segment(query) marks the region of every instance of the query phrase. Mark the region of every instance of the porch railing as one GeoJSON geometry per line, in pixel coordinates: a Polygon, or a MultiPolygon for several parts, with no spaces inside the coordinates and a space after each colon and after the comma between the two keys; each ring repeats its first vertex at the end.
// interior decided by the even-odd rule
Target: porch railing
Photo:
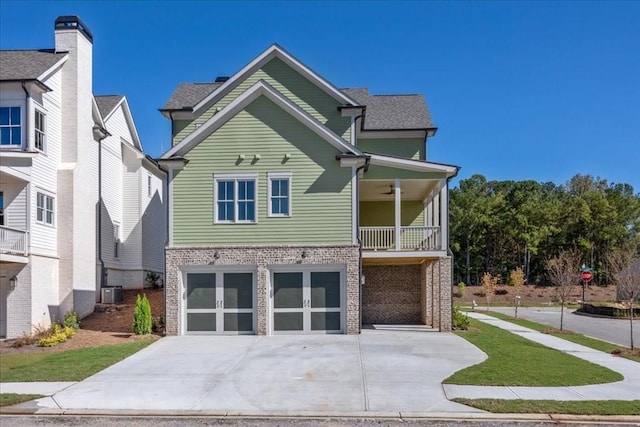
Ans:
{"type": "MultiPolygon", "coordinates": [[[[441,250],[441,234],[440,227],[410,226],[404,226],[399,228],[401,233],[400,242],[400,250],[404,251],[419,250],[441,250]]],[[[394,226],[387,226],[383,227],[360,227],[360,236],[364,250],[396,250],[395,238],[396,230],[394,226]]]]}
{"type": "Polygon", "coordinates": [[[0,253],[5,253],[21,255],[27,255],[27,231],[16,229],[4,226],[0,226],[0,253]]]}

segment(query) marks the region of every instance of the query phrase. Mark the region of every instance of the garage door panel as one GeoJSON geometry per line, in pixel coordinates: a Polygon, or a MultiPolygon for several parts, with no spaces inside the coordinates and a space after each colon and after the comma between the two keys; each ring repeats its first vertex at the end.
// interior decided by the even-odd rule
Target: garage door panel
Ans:
{"type": "Polygon", "coordinates": [[[274,308],[280,309],[283,308],[303,308],[303,277],[302,273],[274,273],[274,281],[273,285],[274,289],[274,308]]]}
{"type": "Polygon", "coordinates": [[[273,299],[272,314],[274,332],[330,333],[342,332],[344,328],[344,302],[346,298],[344,294],[344,272],[340,272],[340,267],[326,266],[320,266],[297,267],[297,270],[289,271],[277,271],[272,273],[272,295],[273,299]]]}
{"type": "Polygon", "coordinates": [[[224,313],[224,332],[249,332],[253,331],[253,313],[224,313]]]}
{"type": "Polygon", "coordinates": [[[218,334],[222,333],[237,334],[255,333],[255,303],[256,295],[254,278],[256,273],[250,272],[223,271],[199,272],[190,272],[186,274],[184,317],[186,333],[203,333],[218,334]]]}
{"type": "Polygon", "coordinates": [[[210,332],[216,330],[216,313],[187,313],[187,330],[191,332],[210,332]]]}
{"type": "Polygon", "coordinates": [[[187,309],[214,309],[216,306],[216,279],[215,274],[188,274],[187,279],[187,309]]]}
{"type": "Polygon", "coordinates": [[[290,313],[286,312],[282,313],[274,313],[274,331],[304,331],[304,319],[303,312],[292,312],[290,313]]]}
{"type": "Polygon", "coordinates": [[[340,272],[311,272],[311,308],[340,308],[341,304],[341,295],[340,272]]]}
{"type": "Polygon", "coordinates": [[[252,273],[224,273],[224,308],[233,309],[251,309],[253,306],[254,295],[253,297],[253,277],[252,273]]]}
{"type": "Polygon", "coordinates": [[[311,330],[316,331],[337,331],[341,330],[341,312],[311,312],[311,330]]]}

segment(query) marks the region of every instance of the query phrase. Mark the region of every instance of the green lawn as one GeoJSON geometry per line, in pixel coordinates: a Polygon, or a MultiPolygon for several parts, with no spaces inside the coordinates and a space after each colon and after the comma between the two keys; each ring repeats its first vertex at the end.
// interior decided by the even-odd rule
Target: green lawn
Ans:
{"type": "Polygon", "coordinates": [[[597,415],[640,415],[640,400],[628,401],[564,401],[542,400],[509,400],[487,399],[475,399],[457,398],[453,401],[494,413],[531,413],[554,414],[597,415]]]}
{"type": "Polygon", "coordinates": [[[78,349],[46,354],[42,353],[30,354],[0,355],[0,382],[28,382],[41,381],[45,382],[62,381],[80,381],[133,354],[155,341],[149,339],[131,343],[78,349]]]}
{"type": "MultiPolygon", "coordinates": [[[[608,353],[618,350],[624,350],[625,348],[618,345],[565,330],[561,332],[561,331],[552,327],[524,319],[516,319],[513,317],[502,313],[494,312],[485,312],[485,314],[532,329],[542,332],[591,348],[608,353]]],[[[632,355],[628,355],[622,354],[621,356],[640,363],[640,357],[632,355]]]]}
{"type": "Polygon", "coordinates": [[[0,393],[0,407],[9,406],[39,398],[44,397],[43,395],[31,394],[26,394],[4,393],[0,393]]]}
{"type": "Polygon", "coordinates": [[[475,345],[488,355],[488,359],[482,363],[464,369],[447,378],[444,383],[455,384],[521,386],[566,386],[608,383],[622,380],[623,376],[611,370],[547,347],[485,323],[471,319],[469,331],[459,331],[455,333],[475,345]]]}

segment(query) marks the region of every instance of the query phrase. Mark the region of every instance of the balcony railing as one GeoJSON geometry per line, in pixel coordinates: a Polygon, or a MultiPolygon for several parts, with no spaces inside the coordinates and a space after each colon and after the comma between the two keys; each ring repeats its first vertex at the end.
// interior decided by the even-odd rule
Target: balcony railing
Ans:
{"type": "Polygon", "coordinates": [[[23,230],[20,230],[4,226],[0,226],[0,253],[5,253],[19,255],[27,255],[27,232],[23,230]]]}
{"type": "MultiPolygon", "coordinates": [[[[424,251],[441,249],[441,234],[440,227],[408,226],[404,226],[400,228],[401,237],[400,240],[400,250],[405,251],[420,250],[424,251]]],[[[387,226],[383,227],[360,227],[360,236],[364,250],[396,250],[395,235],[397,230],[392,226],[387,226]]]]}

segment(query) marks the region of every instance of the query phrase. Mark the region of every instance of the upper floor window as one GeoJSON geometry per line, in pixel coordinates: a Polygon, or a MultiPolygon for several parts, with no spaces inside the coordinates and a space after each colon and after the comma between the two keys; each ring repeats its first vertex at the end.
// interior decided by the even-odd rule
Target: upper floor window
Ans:
{"type": "Polygon", "coordinates": [[[214,204],[215,208],[214,217],[216,223],[256,223],[256,175],[244,175],[216,174],[214,177],[214,204]]]}
{"type": "Polygon", "coordinates": [[[287,217],[291,216],[291,173],[287,172],[274,172],[268,174],[268,213],[270,217],[287,217]]]}
{"type": "Polygon", "coordinates": [[[148,175],[147,178],[147,193],[148,197],[151,197],[152,195],[152,179],[151,175],[148,175]]]}
{"type": "Polygon", "coordinates": [[[21,132],[21,107],[0,107],[0,146],[19,147],[22,145],[21,132]]]}
{"type": "Polygon", "coordinates": [[[45,152],[45,114],[38,110],[35,110],[34,137],[34,145],[37,150],[45,152]]]}
{"type": "Polygon", "coordinates": [[[50,225],[54,225],[54,220],[55,202],[54,198],[50,196],[43,193],[37,192],[37,222],[46,224],[50,225]]]}

